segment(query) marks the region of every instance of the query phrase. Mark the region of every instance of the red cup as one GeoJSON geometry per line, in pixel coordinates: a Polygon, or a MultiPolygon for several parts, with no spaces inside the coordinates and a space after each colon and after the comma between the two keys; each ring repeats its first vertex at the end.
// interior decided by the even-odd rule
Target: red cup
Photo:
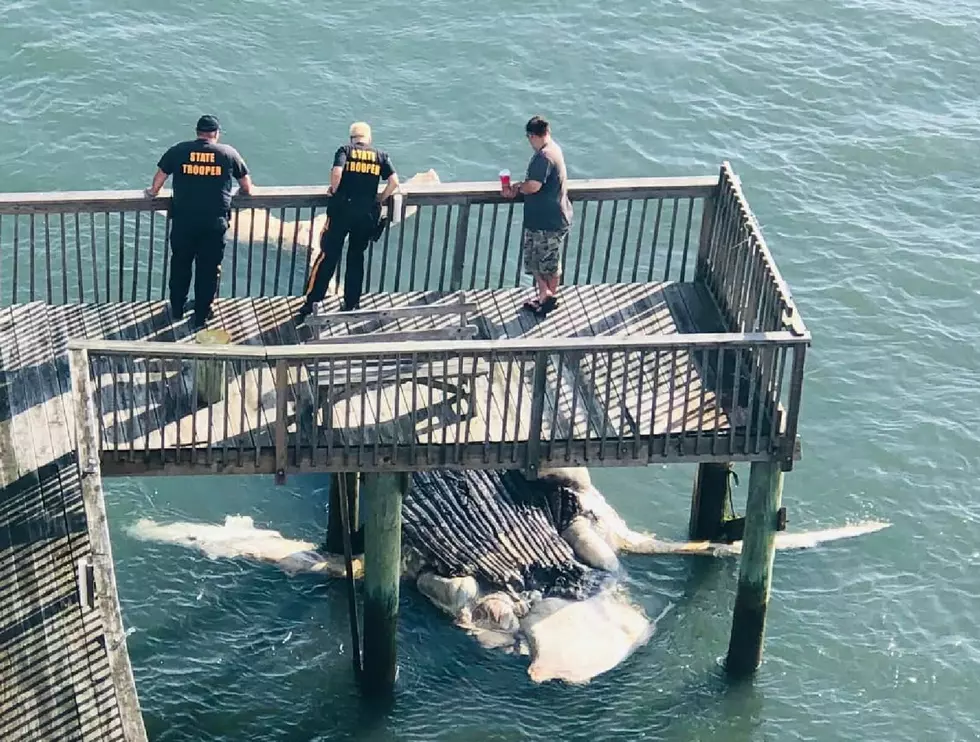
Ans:
{"type": "Polygon", "coordinates": [[[510,179],[511,175],[509,170],[504,169],[500,171],[499,175],[501,187],[505,189],[510,186],[510,179]]]}

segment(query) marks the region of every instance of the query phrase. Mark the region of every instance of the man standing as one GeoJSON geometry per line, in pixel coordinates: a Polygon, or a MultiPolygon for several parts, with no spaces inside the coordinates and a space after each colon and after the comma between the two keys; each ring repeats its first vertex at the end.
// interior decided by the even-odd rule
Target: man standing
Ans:
{"type": "Polygon", "coordinates": [[[526,136],[534,151],[529,163],[525,180],[502,187],[502,195],[512,199],[519,193],[524,194],[522,247],[525,271],[534,278],[538,296],[524,303],[523,308],[543,317],[558,306],[557,292],[561,274],[561,253],[563,244],[572,222],[572,207],[567,194],[567,173],[561,147],[552,139],[549,122],[539,116],[534,116],[525,124],[526,136]]]}
{"type": "Polygon", "coordinates": [[[237,180],[243,193],[251,195],[253,186],[246,163],[233,147],[218,143],[220,128],[218,118],[204,114],[196,124],[196,139],[179,143],[167,150],[159,160],[157,172],[150,187],[145,190],[146,197],[155,197],[169,176],[173,174],[173,194],[171,206],[171,259],[169,287],[171,308],[175,321],[183,318],[193,267],[195,272],[194,330],[203,328],[211,314],[211,305],[216,295],[225,245],[225,234],[229,225],[233,180],[237,180]]]}
{"type": "Polygon", "coordinates": [[[312,266],[304,302],[295,319],[299,325],[313,312],[314,305],[324,299],[327,287],[340,262],[345,238],[350,236],[345,277],[342,311],[350,311],[358,308],[363,287],[364,253],[370,241],[374,238],[381,214],[381,205],[398,187],[399,181],[388,154],[372,146],[371,126],[363,122],[355,122],[349,129],[350,141],[336,150],[330,176],[327,229],[321,235],[320,252],[312,266]],[[382,193],[378,194],[378,186],[381,179],[388,181],[382,193]]]}

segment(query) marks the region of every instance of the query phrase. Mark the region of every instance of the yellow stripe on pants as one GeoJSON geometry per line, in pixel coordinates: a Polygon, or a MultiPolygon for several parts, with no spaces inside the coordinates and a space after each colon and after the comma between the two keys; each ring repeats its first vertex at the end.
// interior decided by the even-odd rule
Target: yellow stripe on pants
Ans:
{"type": "Polygon", "coordinates": [[[319,254],[315,260],[309,276],[308,282],[305,293],[307,296],[312,292],[318,271],[320,268],[325,256],[324,252],[321,250],[319,254]]]}

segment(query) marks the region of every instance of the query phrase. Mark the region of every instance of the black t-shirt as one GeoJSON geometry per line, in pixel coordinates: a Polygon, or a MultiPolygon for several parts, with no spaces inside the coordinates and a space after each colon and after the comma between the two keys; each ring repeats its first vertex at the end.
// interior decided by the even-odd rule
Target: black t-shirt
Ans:
{"type": "Polygon", "coordinates": [[[357,143],[342,146],[336,150],[333,166],[343,168],[342,178],[335,195],[331,200],[342,206],[347,215],[358,216],[370,213],[374,206],[378,192],[379,181],[383,179],[387,180],[394,172],[389,156],[384,152],[367,145],[357,143]]]}
{"type": "Polygon", "coordinates": [[[196,139],[176,144],[165,152],[158,164],[159,169],[173,177],[172,213],[174,221],[184,226],[209,227],[230,216],[230,208],[234,181],[242,178],[250,172],[240,154],[231,146],[202,139],[196,139]]]}

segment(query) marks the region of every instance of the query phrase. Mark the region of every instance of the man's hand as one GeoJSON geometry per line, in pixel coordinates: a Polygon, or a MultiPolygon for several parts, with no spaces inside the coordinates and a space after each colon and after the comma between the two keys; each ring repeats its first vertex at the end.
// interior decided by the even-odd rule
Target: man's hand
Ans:
{"type": "Polygon", "coordinates": [[[166,181],[169,175],[158,168],[154,176],[150,187],[144,189],[144,196],[148,198],[155,198],[166,181]]]}
{"type": "Polygon", "coordinates": [[[509,186],[505,187],[502,186],[502,195],[506,198],[515,198],[520,190],[521,182],[511,183],[509,186]]]}

